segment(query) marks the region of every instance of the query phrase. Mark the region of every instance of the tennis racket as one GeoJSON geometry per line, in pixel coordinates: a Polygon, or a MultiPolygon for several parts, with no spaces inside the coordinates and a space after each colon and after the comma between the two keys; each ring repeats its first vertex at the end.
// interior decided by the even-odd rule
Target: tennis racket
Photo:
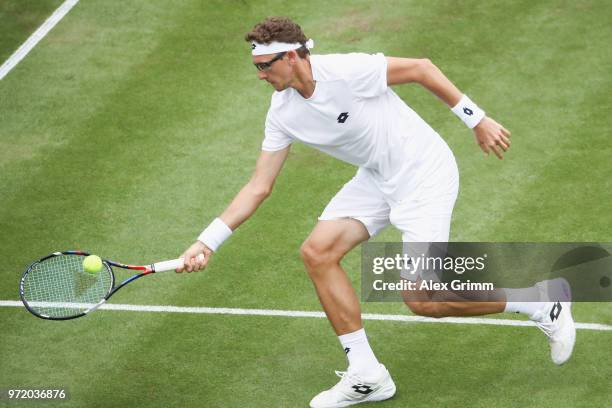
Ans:
{"type": "MultiPolygon", "coordinates": [[[[101,271],[94,273],[85,272],[83,265],[83,259],[91,254],[81,251],[66,251],[53,253],[31,264],[24,273],[20,282],[20,297],[27,310],[39,318],[54,320],[68,320],[84,316],[100,307],[114,294],[127,284],[144,276],[158,272],[171,271],[182,266],[184,262],[182,258],[160,262],[145,266],[129,265],[103,259],[101,271]],[[141,271],[115,286],[113,267],[141,271]]],[[[199,259],[204,259],[202,254],[199,259]]]]}

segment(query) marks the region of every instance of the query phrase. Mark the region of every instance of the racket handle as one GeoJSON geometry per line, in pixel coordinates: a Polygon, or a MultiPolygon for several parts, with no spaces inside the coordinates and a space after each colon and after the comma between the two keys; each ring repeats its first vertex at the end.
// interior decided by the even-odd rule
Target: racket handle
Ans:
{"type": "MultiPolygon", "coordinates": [[[[183,266],[184,262],[183,258],[177,258],[177,259],[159,262],[152,265],[152,268],[157,272],[171,271],[183,266]]],[[[199,254],[197,258],[200,260],[204,260],[204,254],[199,254]]]]}

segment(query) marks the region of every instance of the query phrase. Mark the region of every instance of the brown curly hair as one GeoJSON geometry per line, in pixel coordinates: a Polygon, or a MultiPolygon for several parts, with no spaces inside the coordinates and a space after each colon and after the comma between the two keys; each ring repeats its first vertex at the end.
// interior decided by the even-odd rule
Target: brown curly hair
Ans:
{"type": "MultiPolygon", "coordinates": [[[[290,43],[300,43],[304,45],[308,40],[300,26],[287,17],[267,17],[265,20],[255,25],[253,29],[245,35],[245,39],[248,43],[254,41],[263,44],[268,44],[274,41],[290,43]]],[[[304,46],[296,51],[301,58],[305,58],[309,53],[307,48],[304,46]]]]}

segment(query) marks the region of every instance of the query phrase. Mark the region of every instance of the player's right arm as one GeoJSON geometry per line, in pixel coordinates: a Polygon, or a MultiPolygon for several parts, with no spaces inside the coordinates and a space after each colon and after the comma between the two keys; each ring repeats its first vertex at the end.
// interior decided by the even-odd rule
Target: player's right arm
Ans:
{"type": "MultiPolygon", "coordinates": [[[[261,204],[271,193],[276,179],[289,153],[290,145],[285,148],[277,151],[268,151],[262,150],[256,164],[255,170],[249,182],[245,184],[219,218],[226,225],[233,231],[254,214],[257,209],[261,204]]],[[[186,270],[189,272],[199,270],[205,268],[213,252],[213,251],[200,241],[197,241],[181,255],[185,261],[185,267],[176,270],[179,272],[186,270]],[[195,258],[200,254],[204,254],[204,260],[200,261],[195,258]]]]}
{"type": "Polygon", "coordinates": [[[220,218],[233,230],[237,228],[253,214],[259,206],[271,193],[276,179],[281,170],[290,148],[290,146],[278,151],[262,151],[257,161],[255,170],[249,182],[243,187],[223,213],[220,218]]]}

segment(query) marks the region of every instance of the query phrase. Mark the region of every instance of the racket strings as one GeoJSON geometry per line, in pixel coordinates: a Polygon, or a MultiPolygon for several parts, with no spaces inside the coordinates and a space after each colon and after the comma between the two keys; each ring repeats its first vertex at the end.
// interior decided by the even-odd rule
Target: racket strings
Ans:
{"type": "Polygon", "coordinates": [[[104,262],[102,270],[94,274],[85,272],[82,264],[84,256],[76,255],[58,255],[44,260],[32,266],[25,278],[23,284],[23,295],[29,307],[42,316],[47,317],[64,318],[79,315],[102,300],[112,288],[113,282],[112,271],[104,262]]]}

